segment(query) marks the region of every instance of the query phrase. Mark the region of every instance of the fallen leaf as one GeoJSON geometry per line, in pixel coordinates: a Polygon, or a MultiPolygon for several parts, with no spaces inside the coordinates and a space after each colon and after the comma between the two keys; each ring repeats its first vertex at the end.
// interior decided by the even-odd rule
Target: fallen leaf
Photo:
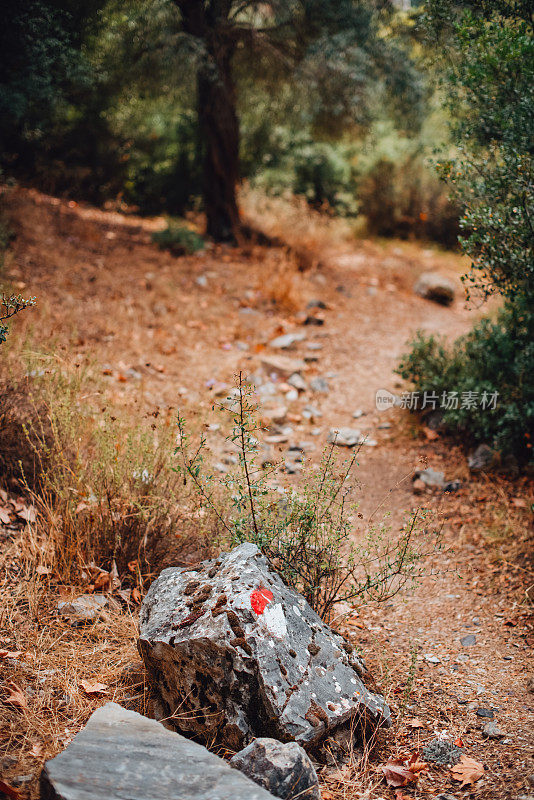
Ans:
{"type": "Polygon", "coordinates": [[[43,749],[41,744],[39,743],[34,743],[34,744],[29,752],[29,755],[38,758],[42,755],[42,751],[43,749]]]}
{"type": "Polygon", "coordinates": [[[137,588],[133,588],[131,594],[131,598],[134,603],[139,604],[141,603],[141,595],[138,589],[137,588]]]}
{"type": "Polygon", "coordinates": [[[4,524],[9,524],[10,522],[10,515],[8,511],[4,508],[0,508],[0,521],[4,524]]]}
{"type": "Polygon", "coordinates": [[[36,573],[40,576],[42,576],[49,575],[51,571],[50,569],[42,565],[38,565],[36,568],[36,573]]]}
{"type": "Polygon", "coordinates": [[[94,590],[101,589],[107,589],[111,581],[111,577],[109,573],[105,572],[101,572],[94,581],[94,590]]]}
{"type": "Polygon", "coordinates": [[[434,430],[431,429],[427,427],[423,427],[423,431],[425,436],[428,441],[433,441],[439,438],[439,434],[434,430]]]}
{"type": "Polygon", "coordinates": [[[81,680],[80,685],[87,695],[96,695],[105,694],[108,688],[109,688],[107,684],[96,682],[81,680]]]}
{"type": "Polygon", "coordinates": [[[403,793],[401,789],[396,789],[395,794],[395,800],[412,800],[408,796],[403,793]]]}
{"type": "Polygon", "coordinates": [[[136,572],[136,571],[138,567],[138,563],[137,559],[132,561],[128,562],[127,566],[129,571],[132,572],[136,572]]]}
{"type": "Polygon", "coordinates": [[[384,775],[388,785],[394,787],[399,787],[406,786],[408,783],[417,781],[417,774],[407,767],[405,760],[401,759],[393,759],[386,764],[380,767],[384,775]]]}
{"type": "Polygon", "coordinates": [[[453,741],[454,745],[458,747],[464,747],[464,745],[463,740],[459,737],[453,741]]]}
{"type": "Polygon", "coordinates": [[[27,522],[31,523],[35,522],[36,518],[36,511],[34,506],[30,505],[17,512],[17,515],[27,522]]]}
{"type": "Polygon", "coordinates": [[[21,795],[19,790],[0,779],[0,793],[2,793],[12,800],[19,800],[21,795]]]}
{"type": "Polygon", "coordinates": [[[415,729],[420,728],[425,728],[425,724],[419,719],[418,718],[414,718],[408,722],[408,727],[415,729]]]}
{"type": "Polygon", "coordinates": [[[451,768],[451,775],[453,780],[462,782],[460,788],[473,783],[483,776],[484,772],[484,765],[465,755],[462,755],[459,762],[455,766],[451,768]]]}
{"type": "Polygon", "coordinates": [[[9,651],[1,648],[0,653],[0,658],[17,658],[21,656],[23,651],[9,651]]]}
{"type": "Polygon", "coordinates": [[[27,700],[22,690],[18,685],[11,681],[6,681],[4,686],[8,693],[4,700],[5,703],[16,707],[22,709],[27,707],[27,700]]]}

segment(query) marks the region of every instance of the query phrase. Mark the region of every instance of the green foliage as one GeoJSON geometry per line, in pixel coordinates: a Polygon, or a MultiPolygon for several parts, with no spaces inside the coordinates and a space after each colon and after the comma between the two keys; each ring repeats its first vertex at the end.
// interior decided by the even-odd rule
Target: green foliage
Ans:
{"type": "Polygon", "coordinates": [[[166,229],[152,234],[152,241],[158,245],[160,249],[165,249],[176,255],[191,254],[204,248],[205,244],[204,239],[199,234],[182,224],[170,221],[166,229]]]}
{"type": "Polygon", "coordinates": [[[35,297],[24,299],[20,294],[16,295],[12,294],[8,295],[3,294],[0,303],[0,343],[5,342],[7,337],[8,329],[3,323],[5,321],[27,308],[35,305],[36,301],[35,297]]]}
{"type": "Polygon", "coordinates": [[[435,393],[440,399],[444,393],[456,392],[459,399],[458,408],[443,408],[443,423],[451,434],[459,435],[463,441],[488,444],[505,455],[514,455],[522,464],[533,460],[531,435],[534,428],[534,316],[523,300],[507,305],[500,313],[496,321],[484,318],[466,335],[447,347],[445,343],[433,337],[419,333],[411,345],[411,350],[402,360],[397,371],[422,397],[424,392],[435,393]],[[481,407],[480,399],[485,395],[488,399],[497,392],[496,409],[481,407]],[[476,393],[477,402],[471,407],[462,405],[463,393],[476,393]]]}
{"type": "Polygon", "coordinates": [[[288,585],[301,593],[317,612],[328,621],[336,604],[345,601],[363,603],[369,601],[385,601],[422,576],[424,549],[429,543],[432,551],[438,542],[433,538],[427,543],[422,535],[423,513],[419,511],[411,515],[396,538],[386,522],[370,527],[361,542],[355,543],[353,536],[353,516],[358,510],[348,499],[353,469],[356,465],[357,451],[346,462],[338,462],[334,444],[326,450],[319,471],[307,476],[300,491],[286,490],[282,496],[270,487],[269,479],[277,469],[263,470],[258,463],[256,408],[240,373],[236,388],[223,406],[233,417],[233,430],[227,440],[233,444],[239,459],[238,468],[219,482],[204,467],[205,438],[201,436],[199,445],[192,452],[184,418],[178,416],[179,444],[175,454],[180,456],[181,464],[176,470],[192,481],[205,505],[213,510],[225,531],[228,544],[232,546],[247,541],[255,543],[288,585]]]}

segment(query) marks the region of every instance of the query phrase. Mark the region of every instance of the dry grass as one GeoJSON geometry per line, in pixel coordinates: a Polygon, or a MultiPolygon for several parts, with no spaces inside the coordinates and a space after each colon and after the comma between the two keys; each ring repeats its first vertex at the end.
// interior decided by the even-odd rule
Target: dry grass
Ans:
{"type": "Polygon", "coordinates": [[[276,243],[288,248],[299,269],[304,271],[320,266],[329,251],[354,238],[354,232],[347,221],[312,209],[304,198],[292,196],[288,198],[282,197],[271,197],[258,190],[246,187],[241,191],[240,200],[245,220],[255,229],[259,230],[276,243]]]}

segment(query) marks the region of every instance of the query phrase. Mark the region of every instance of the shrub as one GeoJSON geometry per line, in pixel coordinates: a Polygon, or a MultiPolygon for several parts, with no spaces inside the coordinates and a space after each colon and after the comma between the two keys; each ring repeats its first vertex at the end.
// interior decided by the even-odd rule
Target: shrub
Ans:
{"type": "Polygon", "coordinates": [[[228,440],[235,444],[239,459],[238,470],[218,482],[211,473],[204,470],[204,438],[191,452],[184,419],[178,418],[180,438],[176,452],[181,462],[177,470],[192,481],[204,503],[214,510],[225,532],[225,541],[232,546],[247,541],[255,543],[288,585],[298,591],[323,618],[329,620],[337,603],[344,602],[386,601],[407,584],[417,580],[423,573],[424,538],[422,532],[423,512],[417,511],[410,516],[396,538],[386,522],[370,528],[361,544],[353,542],[351,514],[357,513],[357,507],[348,500],[352,471],[356,464],[357,451],[347,461],[339,462],[334,444],[326,449],[319,471],[307,475],[301,492],[287,490],[282,497],[268,485],[267,479],[278,469],[263,470],[257,463],[258,451],[256,409],[251,400],[251,390],[246,387],[240,373],[236,388],[224,406],[233,416],[233,428],[228,440]]]}
{"type": "Polygon", "coordinates": [[[515,455],[520,462],[525,463],[533,460],[531,433],[534,428],[534,317],[525,303],[508,304],[499,314],[497,320],[483,319],[467,334],[449,346],[434,337],[419,333],[411,344],[411,351],[404,356],[397,370],[402,377],[411,382],[422,397],[424,393],[436,393],[439,399],[445,393],[457,392],[458,408],[443,408],[443,424],[450,433],[459,433],[463,440],[491,445],[504,455],[515,455]],[[467,397],[475,398],[476,402],[473,406],[462,400],[467,397]],[[497,404],[493,410],[490,399],[497,395],[497,404]]]}
{"type": "Polygon", "coordinates": [[[169,250],[172,254],[177,256],[187,254],[191,254],[204,248],[204,240],[199,234],[182,224],[171,221],[165,230],[156,232],[152,234],[152,240],[162,249],[169,250]]]}

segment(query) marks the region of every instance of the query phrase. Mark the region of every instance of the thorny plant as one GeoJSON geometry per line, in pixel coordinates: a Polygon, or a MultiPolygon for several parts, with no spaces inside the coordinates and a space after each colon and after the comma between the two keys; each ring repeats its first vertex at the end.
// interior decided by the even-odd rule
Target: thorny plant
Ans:
{"type": "Polygon", "coordinates": [[[257,409],[252,399],[253,391],[239,372],[233,392],[221,406],[232,414],[233,428],[227,439],[238,451],[238,464],[235,472],[218,479],[204,469],[205,436],[201,435],[198,446],[192,452],[184,418],[178,415],[179,440],[175,453],[182,461],[176,469],[193,482],[203,503],[211,509],[226,532],[228,543],[233,546],[246,541],[254,542],[287,584],[301,593],[322,618],[329,620],[336,605],[342,602],[362,603],[370,601],[383,602],[393,597],[407,584],[416,582],[424,573],[423,559],[440,545],[439,535],[424,530],[425,512],[419,509],[410,515],[397,537],[391,537],[391,527],[384,522],[369,527],[362,541],[355,543],[352,536],[354,516],[364,519],[348,498],[351,491],[350,481],[357,462],[358,450],[341,464],[336,455],[335,442],[326,448],[318,471],[307,473],[300,492],[288,488],[282,497],[269,484],[269,477],[278,470],[277,466],[265,470],[258,464],[257,409]],[[219,502],[221,484],[224,494],[232,500],[225,506],[219,502]]]}
{"type": "Polygon", "coordinates": [[[20,294],[16,295],[13,294],[9,295],[2,294],[2,298],[0,302],[0,343],[6,342],[8,328],[2,323],[20,312],[36,304],[36,298],[32,297],[27,299],[23,298],[20,294]]]}

